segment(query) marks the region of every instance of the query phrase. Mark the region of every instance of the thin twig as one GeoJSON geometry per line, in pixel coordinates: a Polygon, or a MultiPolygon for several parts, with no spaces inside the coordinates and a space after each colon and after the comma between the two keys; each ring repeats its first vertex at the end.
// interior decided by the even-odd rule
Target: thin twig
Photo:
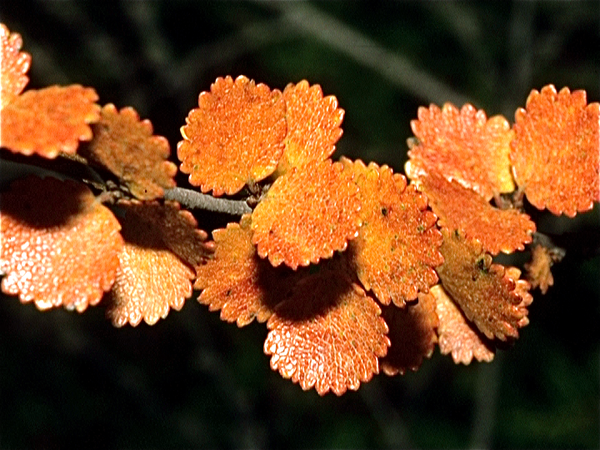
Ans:
{"type": "Polygon", "coordinates": [[[218,198],[192,190],[178,187],[165,190],[164,198],[168,200],[174,200],[190,209],[199,209],[239,216],[253,211],[247,204],[245,200],[235,200],[218,198]]]}

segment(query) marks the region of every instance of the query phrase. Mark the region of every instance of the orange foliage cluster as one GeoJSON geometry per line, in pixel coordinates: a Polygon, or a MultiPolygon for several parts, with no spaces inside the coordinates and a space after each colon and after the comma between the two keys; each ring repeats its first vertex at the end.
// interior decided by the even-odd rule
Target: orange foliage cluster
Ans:
{"type": "MultiPolygon", "coordinates": [[[[179,310],[196,289],[199,302],[241,327],[258,320],[270,330],[263,346],[273,369],[306,389],[340,394],[357,388],[381,370],[389,376],[417,370],[424,359],[431,357],[436,345],[457,363],[493,360],[498,341],[514,341],[527,320],[531,283],[522,279],[520,269],[492,263],[493,255],[524,250],[532,241],[535,225],[519,206],[523,193],[534,206],[570,216],[590,209],[600,198],[598,163],[599,103],[587,104],[584,91],[555,90],[552,85],[531,93],[525,109],[518,109],[514,126],[501,116],[488,117],[470,105],[420,108],[413,129],[406,172],[410,180],[386,166],[343,158],[338,163],[330,159],[341,136],[344,113],[333,96],[323,96],[320,86],[303,81],[279,91],[241,76],[220,78],[198,98],[198,107],[189,112],[177,150],[181,170],[201,192],[255,199],[252,212],[220,229],[212,230],[212,242],[191,213],[163,197],[166,189],[175,188],[176,165],[169,161],[169,143],[131,108],[99,107],[94,89],[79,86],[55,87],[24,93],[31,57],[21,51],[21,37],[1,25],[2,150],[52,159],[69,153],[92,169],[100,169],[114,178],[93,191],[80,182],[30,177],[17,181],[2,195],[0,268],[3,291],[43,309],[60,306],[81,311],[103,300],[114,326],[154,324],[172,309],[179,310]]],[[[536,245],[531,264],[526,265],[532,284],[544,291],[552,284],[551,257],[536,245]]]]}

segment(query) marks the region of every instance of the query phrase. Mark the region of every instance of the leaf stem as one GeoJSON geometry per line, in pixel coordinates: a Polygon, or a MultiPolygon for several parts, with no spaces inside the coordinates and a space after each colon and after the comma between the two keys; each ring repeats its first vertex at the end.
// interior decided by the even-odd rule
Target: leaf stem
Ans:
{"type": "Polygon", "coordinates": [[[218,198],[192,190],[178,187],[170,189],[165,189],[164,198],[168,200],[175,200],[189,209],[200,209],[227,214],[240,216],[247,213],[251,213],[252,209],[248,205],[245,200],[235,200],[218,198]]]}

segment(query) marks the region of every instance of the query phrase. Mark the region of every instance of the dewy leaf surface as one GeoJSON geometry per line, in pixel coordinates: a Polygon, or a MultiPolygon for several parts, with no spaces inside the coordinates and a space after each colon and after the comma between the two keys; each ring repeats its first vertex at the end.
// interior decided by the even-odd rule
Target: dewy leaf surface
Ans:
{"type": "Polygon", "coordinates": [[[520,271],[513,267],[506,268],[498,264],[492,264],[492,257],[482,250],[481,244],[475,240],[467,240],[457,232],[451,232],[442,228],[444,239],[441,250],[445,260],[437,269],[443,288],[459,306],[467,318],[474,323],[487,338],[505,340],[509,338],[518,338],[518,329],[528,324],[527,307],[533,299],[528,291],[530,286],[528,282],[519,279],[520,271]]]}
{"type": "Polygon", "coordinates": [[[22,92],[29,80],[27,75],[31,62],[31,56],[27,53],[20,51],[22,44],[22,39],[19,33],[10,33],[9,29],[3,24],[0,25],[0,111],[22,92]]]}
{"type": "Polygon", "coordinates": [[[212,86],[210,92],[202,92],[199,97],[199,107],[191,111],[186,120],[186,124],[181,130],[184,140],[179,143],[177,151],[181,164],[181,171],[188,174],[190,183],[201,188],[202,192],[212,191],[213,195],[234,194],[241,190],[247,183],[260,181],[273,173],[284,150],[284,140],[286,132],[285,105],[281,92],[277,90],[271,91],[265,84],[256,84],[244,76],[240,76],[234,80],[229,76],[225,78],[218,78],[212,86]]]}
{"type": "Polygon", "coordinates": [[[436,217],[427,207],[427,201],[424,195],[417,192],[413,185],[407,187],[404,175],[396,174],[387,166],[380,167],[372,162],[367,168],[362,161],[352,162],[344,157],[343,164],[355,174],[355,179],[359,189],[359,197],[362,203],[360,212],[362,223],[358,237],[350,242],[349,256],[364,287],[373,292],[380,302],[387,305],[391,302],[401,307],[408,301],[415,300],[419,291],[426,291],[439,280],[433,267],[443,263],[443,258],[439,251],[442,239],[441,233],[435,227],[436,217]]]}
{"type": "Polygon", "coordinates": [[[135,197],[141,200],[151,200],[163,196],[165,188],[171,188],[175,186],[173,178],[178,170],[175,164],[166,160],[170,154],[169,142],[162,136],[153,135],[153,127],[149,120],[140,120],[139,115],[132,107],[124,107],[119,112],[113,104],[108,104],[102,108],[100,122],[93,126],[94,137],[90,144],[82,148],[81,155],[87,158],[91,163],[106,168],[124,182],[135,197]]]}
{"type": "Polygon", "coordinates": [[[85,310],[87,305],[96,305],[113,284],[119,262],[118,256],[123,246],[119,223],[110,210],[96,201],[91,191],[83,185],[72,181],[60,181],[53,178],[38,179],[34,176],[13,182],[10,191],[2,195],[2,207],[0,214],[2,241],[2,252],[0,258],[0,272],[6,274],[2,281],[2,292],[19,296],[22,303],[33,301],[40,310],[63,305],[69,309],[85,310]]]}
{"type": "Polygon", "coordinates": [[[422,107],[418,108],[418,119],[411,122],[412,129],[419,142],[407,152],[410,159],[405,171],[410,179],[418,179],[422,173],[438,173],[450,179],[455,179],[464,186],[475,190],[488,201],[496,194],[514,191],[514,184],[510,170],[510,144],[513,134],[506,119],[501,116],[494,116],[488,120],[484,110],[477,110],[470,104],[464,105],[460,110],[450,103],[446,103],[442,109],[433,104],[428,108],[422,107]]]}
{"type": "Polygon", "coordinates": [[[49,159],[55,158],[61,152],[72,154],[76,153],[80,141],[89,141],[92,137],[92,131],[89,124],[99,121],[99,107],[95,102],[98,98],[96,92],[91,88],[87,88],[77,85],[73,85],[65,87],[53,86],[38,90],[30,90],[15,98],[1,110],[0,145],[16,153],[27,155],[36,154],[49,159]]]}
{"type": "Polygon", "coordinates": [[[461,364],[469,365],[473,359],[480,361],[491,362],[495,354],[495,348],[492,342],[479,332],[475,326],[467,320],[455,302],[449,298],[441,285],[432,286],[430,293],[434,296],[436,304],[436,312],[439,319],[438,331],[440,352],[445,355],[450,354],[456,364],[463,363],[461,364]]]}
{"type": "Polygon", "coordinates": [[[121,218],[122,234],[125,239],[124,249],[119,255],[120,263],[115,283],[110,293],[107,312],[114,326],[120,327],[128,323],[135,327],[143,320],[150,325],[167,316],[170,309],[181,310],[185,301],[192,293],[192,281],[195,271],[180,259],[165,245],[162,230],[154,224],[140,222],[140,218],[136,213],[128,214],[126,206],[122,204],[121,207],[125,207],[125,215],[121,218]]]}
{"type": "Polygon", "coordinates": [[[408,305],[404,308],[398,308],[394,305],[384,306],[382,315],[388,326],[391,345],[386,356],[380,361],[382,371],[389,376],[400,374],[405,374],[407,370],[417,371],[421,365],[424,358],[430,358],[433,353],[437,339],[436,329],[439,323],[435,308],[435,298],[430,294],[419,293],[418,300],[415,304],[408,305]]]}
{"type": "Polygon", "coordinates": [[[284,173],[292,167],[300,167],[309,163],[325,160],[335,151],[335,144],[340,138],[342,134],[341,124],[344,116],[344,110],[338,107],[337,99],[333,96],[323,97],[322,88],[318,85],[310,86],[306,79],[296,84],[289,84],[283,92],[286,108],[287,133],[285,139],[285,149],[278,168],[278,172],[284,173]]]}
{"type": "Polygon", "coordinates": [[[558,93],[553,85],[547,85],[540,92],[533,90],[528,97],[525,109],[519,108],[515,114],[516,120],[514,125],[515,135],[510,156],[514,169],[516,182],[525,193],[530,202],[539,209],[546,208],[556,215],[565,214],[572,217],[578,212],[591,210],[594,202],[600,201],[600,133],[600,103],[587,103],[585,90],[571,91],[565,87],[558,93]]]}
{"type": "Polygon", "coordinates": [[[307,276],[296,284],[288,299],[279,304],[266,324],[270,331],[264,343],[264,352],[271,356],[271,368],[278,371],[285,378],[291,378],[294,383],[299,383],[303,391],[314,387],[321,396],[331,391],[340,396],[348,390],[357,390],[361,382],[366,382],[379,372],[378,358],[385,356],[389,343],[387,325],[380,315],[381,311],[375,300],[365,294],[364,290],[337,270],[321,267],[319,272],[307,276]]]}
{"type": "Polygon", "coordinates": [[[197,268],[197,277],[194,288],[202,291],[197,300],[201,303],[207,305],[211,311],[221,310],[221,320],[237,323],[239,327],[247,325],[255,319],[259,322],[265,322],[272,314],[274,305],[285,298],[286,284],[283,280],[289,280],[280,269],[275,269],[266,261],[259,258],[251,241],[250,215],[244,215],[239,223],[229,223],[226,228],[213,231],[213,238],[215,242],[215,253],[213,258],[197,268]]]}
{"type": "Polygon", "coordinates": [[[461,185],[455,180],[449,181],[442,176],[434,173],[421,176],[421,188],[428,197],[431,208],[439,218],[438,225],[453,230],[461,230],[465,231],[465,237],[478,239],[482,244],[484,249],[495,255],[501,251],[505,253],[511,253],[516,250],[524,250],[524,245],[532,242],[532,235],[536,228],[535,224],[527,215],[515,209],[502,210],[494,207],[476,192],[461,185]]]}

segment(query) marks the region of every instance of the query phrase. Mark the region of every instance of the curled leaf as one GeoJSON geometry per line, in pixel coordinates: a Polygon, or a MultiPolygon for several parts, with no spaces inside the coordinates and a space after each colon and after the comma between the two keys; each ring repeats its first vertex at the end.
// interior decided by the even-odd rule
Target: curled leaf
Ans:
{"type": "Polygon", "coordinates": [[[285,378],[290,378],[304,390],[315,388],[320,396],[330,391],[340,396],[349,389],[357,390],[361,382],[368,382],[373,375],[379,372],[378,358],[385,356],[389,343],[387,325],[381,317],[381,310],[375,301],[365,294],[364,290],[337,271],[321,268],[320,272],[309,275],[296,284],[288,299],[279,304],[266,324],[270,331],[264,343],[264,352],[271,356],[271,368],[278,371],[285,378]]]}
{"type": "Polygon", "coordinates": [[[494,207],[476,192],[461,185],[455,180],[449,181],[442,176],[432,172],[421,177],[419,183],[429,200],[431,208],[439,218],[438,224],[451,230],[463,230],[466,238],[478,239],[482,244],[484,249],[495,255],[501,251],[508,254],[516,250],[523,250],[525,244],[532,242],[532,235],[536,228],[535,224],[527,215],[515,209],[502,210],[494,207]]]}
{"type": "Polygon", "coordinates": [[[149,120],[141,121],[136,111],[130,107],[122,108],[119,112],[113,104],[107,104],[102,109],[100,122],[94,125],[94,137],[90,144],[82,148],[80,153],[92,163],[104,167],[124,182],[135,197],[142,200],[149,200],[164,196],[163,188],[171,188],[175,186],[173,178],[177,171],[176,164],[166,160],[170,153],[169,144],[165,137],[153,135],[153,127],[149,120]]]}
{"type": "Polygon", "coordinates": [[[163,239],[163,232],[157,224],[140,222],[140,216],[133,211],[127,211],[126,203],[119,205],[125,209],[125,215],[121,218],[122,234],[125,239],[124,249],[119,255],[120,264],[117,273],[117,277],[109,296],[107,313],[115,327],[120,327],[128,323],[135,327],[143,320],[150,325],[167,316],[170,309],[181,310],[185,301],[192,293],[192,281],[195,272],[168,248],[163,239]]]}
{"type": "Polygon", "coordinates": [[[442,240],[441,232],[435,228],[436,216],[427,209],[427,201],[424,195],[417,192],[413,185],[407,187],[405,177],[392,171],[387,165],[381,167],[371,162],[367,168],[362,161],[353,162],[343,158],[344,165],[354,172],[359,191],[359,197],[362,204],[360,213],[362,222],[358,237],[350,242],[349,256],[364,287],[373,292],[380,302],[387,305],[391,302],[401,307],[408,301],[415,300],[419,291],[426,291],[439,280],[433,267],[443,263],[443,258],[439,251],[442,240]]]}
{"type": "Polygon", "coordinates": [[[514,184],[510,170],[510,144],[513,133],[507,120],[501,116],[494,116],[488,120],[484,110],[477,110],[470,104],[464,105],[460,110],[450,103],[446,103],[442,109],[433,104],[429,108],[421,107],[418,111],[418,119],[411,122],[412,129],[418,140],[417,144],[410,149],[408,153],[410,160],[406,168],[407,176],[412,179],[419,179],[422,174],[435,172],[444,176],[450,180],[454,179],[467,188],[475,190],[488,201],[496,194],[514,191],[514,184]]]}
{"type": "Polygon", "coordinates": [[[285,149],[278,167],[278,172],[284,173],[292,167],[299,167],[309,163],[321,161],[331,156],[335,149],[335,144],[342,135],[341,125],[344,115],[343,109],[339,108],[337,100],[333,95],[324,97],[320,85],[311,86],[305,79],[296,84],[289,84],[283,92],[286,108],[287,133],[285,139],[285,149]]]}
{"type": "Polygon", "coordinates": [[[600,201],[600,103],[587,103],[585,91],[579,90],[571,92],[568,88],[564,88],[558,93],[553,85],[547,85],[540,92],[533,90],[528,97],[525,110],[521,108],[516,111],[515,134],[510,155],[514,168],[515,180],[530,202],[539,209],[547,208],[556,215],[565,214],[572,217],[577,213],[592,209],[594,202],[600,201]]]}
{"type": "Polygon", "coordinates": [[[273,173],[284,150],[284,138],[286,133],[285,104],[280,91],[276,90],[271,91],[265,84],[256,84],[244,76],[240,76],[234,80],[229,76],[225,78],[218,78],[212,86],[210,92],[202,92],[199,97],[199,107],[191,111],[186,120],[186,124],[181,130],[184,140],[179,142],[177,152],[181,163],[181,171],[188,174],[190,183],[201,188],[202,192],[212,191],[215,196],[236,194],[248,183],[261,181],[273,173]]]}
{"type": "Polygon", "coordinates": [[[221,310],[221,319],[230,322],[236,322],[239,327],[247,325],[255,319],[259,322],[264,322],[272,315],[274,306],[285,298],[286,284],[284,280],[289,280],[289,274],[283,274],[281,269],[275,269],[267,262],[257,256],[255,246],[251,243],[250,215],[244,215],[239,223],[229,223],[226,229],[213,230],[213,238],[215,242],[215,253],[213,258],[197,268],[197,277],[194,288],[202,291],[198,298],[199,302],[208,306],[211,311],[221,310]]]}
{"type": "Polygon", "coordinates": [[[434,296],[436,304],[436,312],[439,319],[438,333],[440,350],[443,355],[451,353],[454,363],[469,365],[474,358],[478,361],[492,362],[495,354],[495,348],[492,342],[479,332],[465,317],[457,305],[448,296],[441,285],[432,286],[430,293],[434,296]]]}
{"type": "Polygon", "coordinates": [[[382,315],[388,326],[391,345],[386,356],[380,361],[382,370],[387,376],[393,376],[399,373],[403,375],[408,370],[417,371],[421,365],[424,358],[428,358],[432,356],[437,339],[436,329],[439,322],[436,312],[436,304],[435,299],[430,293],[424,294],[419,292],[418,302],[408,305],[404,308],[398,308],[394,306],[384,306],[382,315]]]}
{"type": "Polygon", "coordinates": [[[87,306],[97,304],[113,284],[119,262],[118,256],[123,246],[119,224],[111,211],[96,201],[91,191],[83,185],[69,180],[61,181],[51,178],[39,179],[34,176],[13,182],[10,191],[2,195],[2,208],[0,212],[2,241],[2,250],[0,258],[0,272],[6,274],[2,281],[2,291],[8,294],[18,295],[22,303],[33,301],[40,310],[63,305],[69,309],[85,310],[87,306]]]}
{"type": "Polygon", "coordinates": [[[483,251],[479,241],[466,239],[458,232],[451,232],[442,228],[444,239],[441,250],[445,260],[437,269],[443,288],[459,306],[467,318],[472,321],[488,339],[496,337],[501,340],[509,338],[518,338],[518,329],[528,324],[527,307],[533,299],[528,292],[530,284],[520,278],[520,271],[513,267],[506,268],[498,264],[492,264],[492,257],[483,251]]]}
{"type": "Polygon", "coordinates": [[[545,294],[550,286],[554,285],[554,280],[551,271],[551,267],[555,261],[561,260],[562,255],[552,251],[551,249],[543,245],[538,244],[532,246],[532,250],[531,261],[524,266],[527,273],[527,278],[533,288],[539,287],[542,294],[545,294]]]}
{"type": "Polygon", "coordinates": [[[0,111],[11,102],[23,91],[29,80],[27,75],[31,62],[31,56],[27,53],[20,51],[22,44],[22,39],[20,34],[16,33],[10,33],[9,29],[3,24],[0,25],[0,111]]]}
{"type": "Polygon", "coordinates": [[[27,155],[36,154],[49,159],[55,158],[61,152],[74,154],[77,150],[80,141],[89,141],[92,137],[92,131],[89,125],[99,120],[99,107],[95,102],[98,98],[96,92],[91,88],[87,88],[77,85],[72,85],[65,87],[54,86],[38,90],[30,90],[15,98],[1,110],[0,137],[0,145],[16,153],[27,155]]]}

